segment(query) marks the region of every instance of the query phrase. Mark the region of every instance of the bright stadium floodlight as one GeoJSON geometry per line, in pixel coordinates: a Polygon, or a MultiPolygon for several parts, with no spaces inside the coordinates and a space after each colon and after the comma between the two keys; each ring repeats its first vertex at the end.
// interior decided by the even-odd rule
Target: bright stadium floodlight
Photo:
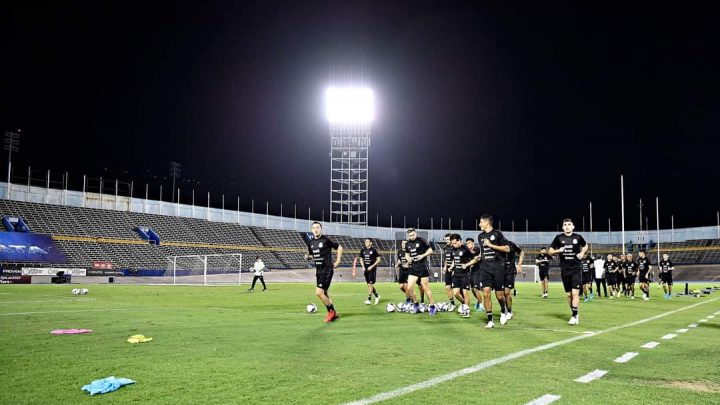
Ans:
{"type": "Polygon", "coordinates": [[[371,124],[374,118],[374,94],[372,89],[364,87],[328,87],[325,92],[325,103],[326,117],[330,124],[371,124]]]}

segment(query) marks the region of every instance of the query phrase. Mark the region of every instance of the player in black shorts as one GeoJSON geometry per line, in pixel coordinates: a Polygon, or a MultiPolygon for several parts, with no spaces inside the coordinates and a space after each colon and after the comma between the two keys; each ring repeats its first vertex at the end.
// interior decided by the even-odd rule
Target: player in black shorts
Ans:
{"type": "Polygon", "coordinates": [[[453,272],[452,285],[454,294],[462,304],[461,304],[460,316],[466,318],[470,316],[470,310],[469,306],[470,298],[470,269],[479,259],[467,247],[462,244],[462,237],[458,234],[451,234],[450,241],[453,250],[451,256],[453,268],[453,272]]]}
{"type": "Polygon", "coordinates": [[[625,278],[627,267],[627,262],[625,254],[621,254],[617,264],[618,264],[617,279],[618,286],[620,287],[617,292],[616,297],[619,297],[620,294],[627,295],[627,289],[626,285],[625,278]]]}
{"type": "Polygon", "coordinates": [[[582,270],[581,274],[581,278],[583,287],[584,302],[590,302],[594,297],[592,289],[592,285],[594,269],[594,260],[586,254],[581,261],[582,270]]]}
{"type": "Polygon", "coordinates": [[[305,256],[306,260],[312,259],[316,267],[316,295],[326,307],[328,312],[324,322],[328,323],[335,320],[339,317],[336,312],[333,303],[328,294],[335,268],[340,266],[343,249],[342,246],[328,238],[322,234],[322,225],[318,222],[313,222],[311,228],[314,237],[308,243],[308,252],[305,256]],[[334,263],[332,261],[332,249],[336,249],[336,259],[334,263]]]}
{"type": "Polygon", "coordinates": [[[635,299],[634,293],[637,274],[638,265],[633,259],[632,254],[626,254],[625,273],[625,281],[627,294],[630,296],[630,299],[635,299]]]}
{"type": "Polygon", "coordinates": [[[373,242],[370,238],[366,238],[364,242],[365,247],[360,250],[361,263],[364,273],[364,275],[368,289],[368,298],[364,303],[367,305],[371,304],[371,300],[374,294],[374,304],[378,304],[380,297],[375,288],[377,270],[377,266],[381,263],[382,259],[377,249],[373,247],[373,242]]]}
{"type": "Polygon", "coordinates": [[[515,287],[515,279],[517,274],[522,268],[522,263],[524,259],[524,252],[518,245],[511,241],[508,241],[508,245],[510,249],[506,256],[505,269],[504,292],[506,307],[506,320],[508,321],[513,318],[512,305],[513,304],[512,291],[515,287]]]}
{"type": "Polygon", "coordinates": [[[673,263],[669,258],[669,254],[663,254],[663,259],[658,263],[659,271],[659,278],[662,283],[663,289],[665,293],[665,299],[671,299],[672,293],[672,287],[673,283],[672,272],[674,269],[673,263]]]}
{"type": "Polygon", "coordinates": [[[429,279],[429,271],[427,261],[427,257],[434,251],[425,239],[418,237],[414,228],[407,229],[408,240],[405,249],[406,260],[410,263],[410,270],[408,278],[407,294],[413,305],[412,313],[417,313],[419,309],[419,305],[415,293],[414,288],[419,280],[423,290],[427,296],[430,304],[429,313],[432,317],[436,313],[436,309],[434,299],[428,283],[429,279]]]}
{"type": "MultiPolygon", "coordinates": [[[[479,280],[479,264],[477,263],[472,265],[470,269],[470,275],[471,289],[476,299],[475,310],[485,310],[482,306],[482,300],[483,302],[481,284],[479,280]]],[[[472,238],[467,238],[465,242],[466,242],[466,247],[472,252],[474,256],[480,256],[481,251],[472,238]]]]}
{"type": "Polygon", "coordinates": [[[450,237],[452,235],[448,232],[444,237],[445,246],[443,253],[443,270],[442,272],[444,276],[445,290],[449,300],[450,300],[450,305],[447,311],[454,311],[455,305],[453,290],[453,271],[454,267],[452,254],[453,252],[453,248],[450,237]]]}
{"type": "Polygon", "coordinates": [[[612,254],[608,254],[607,259],[604,264],[605,273],[606,281],[610,288],[610,299],[616,296],[615,295],[617,287],[617,271],[618,267],[616,262],[612,254]]]}
{"type": "Polygon", "coordinates": [[[486,328],[494,328],[492,307],[491,290],[495,291],[496,298],[501,308],[501,312],[500,323],[503,325],[507,323],[506,310],[506,304],[504,294],[505,266],[505,256],[510,250],[508,243],[502,232],[493,228],[493,216],[485,214],[480,219],[480,227],[482,232],[478,236],[481,252],[481,258],[479,264],[479,272],[480,282],[483,292],[483,305],[485,309],[487,320],[486,328]]]}
{"type": "Polygon", "coordinates": [[[564,289],[567,295],[572,314],[568,324],[573,325],[579,324],[579,293],[581,285],[581,259],[587,252],[589,247],[582,236],[573,232],[574,226],[572,219],[567,218],[563,220],[563,233],[556,236],[552,242],[549,252],[550,255],[559,254],[561,273],[564,289]]]}
{"type": "Polygon", "coordinates": [[[541,298],[548,298],[548,288],[549,270],[550,266],[551,256],[547,254],[547,248],[542,247],[540,253],[536,258],[535,262],[538,267],[540,282],[541,280],[542,293],[541,298]]]}
{"type": "Polygon", "coordinates": [[[650,260],[646,256],[645,251],[641,250],[639,253],[639,257],[637,261],[638,269],[638,275],[640,286],[640,288],[643,293],[643,300],[649,300],[649,288],[651,280],[652,274],[652,264],[650,260]]]}

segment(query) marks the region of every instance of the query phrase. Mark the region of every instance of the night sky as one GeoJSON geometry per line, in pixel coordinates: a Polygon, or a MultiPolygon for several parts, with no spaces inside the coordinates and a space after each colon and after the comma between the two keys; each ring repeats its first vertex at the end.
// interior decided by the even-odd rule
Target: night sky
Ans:
{"type": "MultiPolygon", "coordinates": [[[[675,227],[714,225],[720,203],[717,138],[720,133],[720,33],[717,13],[681,3],[663,9],[659,2],[550,6],[541,1],[522,5],[491,2],[484,5],[441,2],[282,2],[191,3],[23,1],[0,5],[0,130],[22,128],[21,151],[12,157],[20,183],[31,165],[34,173],[70,171],[70,188],[82,188],[82,175],[136,182],[136,198],[144,194],[144,182],[151,182],[151,198],[156,198],[171,160],[182,162],[182,202],[190,203],[190,189],[198,190],[197,204],[205,204],[208,189],[216,207],[223,192],[233,209],[238,195],[244,210],[270,202],[270,213],[292,213],[293,202],[306,217],[308,205],[317,219],[329,204],[329,135],[321,99],[333,66],[358,63],[368,74],[377,97],[378,110],[370,152],[370,224],[379,213],[381,225],[402,224],[403,214],[413,226],[418,215],[424,228],[443,217],[470,230],[481,213],[493,213],[508,230],[512,219],[523,230],[526,217],[532,230],[553,230],[566,215],[575,218],[579,228],[592,200],[595,230],[607,230],[608,216],[617,230],[620,222],[620,173],[625,175],[627,229],[638,229],[638,198],[643,198],[651,229],[655,228],[655,196],[660,196],[661,228],[670,228],[670,214],[675,214],[675,227]]],[[[163,199],[170,200],[168,179],[163,199]]]]}

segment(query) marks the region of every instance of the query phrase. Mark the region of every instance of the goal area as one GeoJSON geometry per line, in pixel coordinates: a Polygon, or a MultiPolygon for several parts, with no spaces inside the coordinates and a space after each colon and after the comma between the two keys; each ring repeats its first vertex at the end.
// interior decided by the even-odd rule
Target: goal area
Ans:
{"type": "Polygon", "coordinates": [[[242,254],[208,254],[206,255],[190,255],[172,256],[168,257],[168,268],[166,274],[172,275],[172,285],[240,285],[242,281],[242,254]]]}

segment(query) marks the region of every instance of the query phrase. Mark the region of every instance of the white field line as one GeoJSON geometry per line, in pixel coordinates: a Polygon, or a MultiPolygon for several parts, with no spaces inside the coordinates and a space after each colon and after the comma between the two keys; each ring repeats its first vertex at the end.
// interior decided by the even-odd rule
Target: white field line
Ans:
{"type": "Polygon", "coordinates": [[[626,363],[628,362],[639,354],[640,353],[634,352],[628,352],[623,355],[619,357],[614,360],[616,363],[626,363]]]}
{"type": "Polygon", "coordinates": [[[649,342],[641,346],[642,348],[651,349],[655,348],[656,347],[661,344],[658,342],[649,342]]]}
{"type": "Polygon", "coordinates": [[[601,370],[597,369],[589,373],[574,380],[575,382],[584,383],[588,383],[596,379],[598,379],[602,377],[607,374],[608,370],[601,370]]]}
{"type": "Polygon", "coordinates": [[[678,336],[675,334],[667,334],[663,336],[662,335],[661,339],[666,340],[670,340],[678,336]]]}
{"type": "Polygon", "coordinates": [[[66,298],[62,299],[47,300],[25,301],[0,301],[0,305],[3,304],[14,304],[37,303],[47,303],[52,302],[56,303],[61,302],[76,301],[80,302],[85,301],[94,301],[94,299],[83,299],[66,298]]]}
{"type": "Polygon", "coordinates": [[[697,328],[698,325],[694,323],[689,325],[688,324],[688,328],[697,328]]]}
{"type": "Polygon", "coordinates": [[[580,334],[592,334],[596,332],[592,331],[578,331],[566,329],[558,329],[536,328],[517,328],[515,329],[523,330],[544,331],[548,331],[565,333],[580,334]]]}
{"type": "Polygon", "coordinates": [[[549,394],[547,394],[543,396],[525,404],[526,405],[546,405],[551,403],[561,398],[561,396],[557,395],[549,394]]]}
{"type": "Polygon", "coordinates": [[[703,319],[699,320],[699,323],[707,323],[708,321],[708,319],[704,318],[706,319],[703,319]]]}
{"type": "Polygon", "coordinates": [[[683,328],[684,329],[679,329],[675,331],[678,333],[685,333],[689,331],[689,329],[683,328]]]}
{"type": "Polygon", "coordinates": [[[155,310],[164,310],[169,308],[164,308],[156,307],[158,308],[148,307],[137,307],[135,308],[119,308],[97,309],[75,310],[48,311],[23,312],[5,313],[0,313],[0,316],[7,316],[28,315],[43,314],[66,313],[94,312],[122,311],[132,311],[155,310]]]}
{"type": "Polygon", "coordinates": [[[366,398],[347,403],[346,405],[365,405],[383,401],[412,393],[413,392],[431,387],[436,385],[486,369],[495,365],[500,364],[538,352],[544,351],[580,340],[626,328],[639,325],[718,300],[720,297],[705,301],[700,302],[640,320],[625,324],[612,327],[589,334],[585,334],[546,344],[532,348],[508,354],[502,357],[482,362],[470,367],[434,377],[428,380],[374,395],[366,398]]]}

